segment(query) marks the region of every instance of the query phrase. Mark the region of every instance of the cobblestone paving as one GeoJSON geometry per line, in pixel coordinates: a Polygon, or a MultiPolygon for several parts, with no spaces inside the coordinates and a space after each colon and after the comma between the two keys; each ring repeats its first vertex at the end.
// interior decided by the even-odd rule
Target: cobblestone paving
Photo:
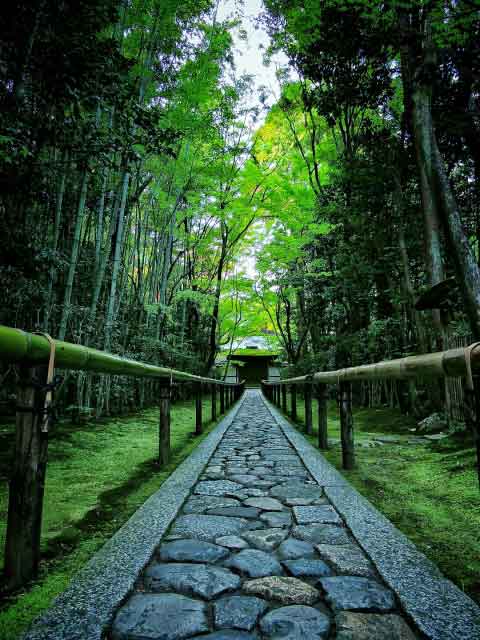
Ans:
{"type": "Polygon", "coordinates": [[[110,636],[112,640],[179,640],[187,638],[218,640],[270,639],[281,640],[413,640],[416,636],[398,611],[393,593],[383,585],[373,566],[345,527],[342,519],[325,497],[321,488],[312,478],[266,407],[259,392],[248,391],[239,411],[167,535],[161,542],[154,558],[141,577],[136,590],[117,613],[110,636]]]}

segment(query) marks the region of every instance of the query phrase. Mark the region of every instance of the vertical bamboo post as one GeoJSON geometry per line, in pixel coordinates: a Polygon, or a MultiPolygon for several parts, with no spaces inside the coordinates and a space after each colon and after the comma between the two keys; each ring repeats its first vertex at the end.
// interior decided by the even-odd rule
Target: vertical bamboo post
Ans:
{"type": "Polygon", "coordinates": [[[19,370],[19,383],[17,389],[17,402],[15,448],[12,473],[10,480],[5,555],[5,572],[8,589],[15,589],[25,584],[37,574],[40,555],[40,542],[48,443],[48,434],[42,430],[43,412],[46,392],[41,388],[46,382],[47,367],[32,368],[21,366],[19,370]]]}
{"type": "Polygon", "coordinates": [[[278,383],[276,386],[276,406],[280,408],[281,403],[280,396],[280,386],[278,383]]]}
{"type": "Polygon", "coordinates": [[[293,421],[297,421],[297,388],[295,384],[291,384],[291,417],[293,421]]]}
{"type": "Polygon", "coordinates": [[[225,412],[225,386],[223,382],[220,387],[220,414],[224,414],[225,412]]]}
{"type": "Polygon", "coordinates": [[[160,401],[159,437],[159,451],[158,462],[160,467],[163,467],[169,463],[170,459],[170,424],[171,420],[170,416],[171,398],[171,385],[169,380],[162,380],[160,383],[159,395],[160,401]]]}
{"type": "Polygon", "coordinates": [[[480,380],[479,376],[473,376],[473,380],[475,399],[475,418],[473,422],[472,421],[473,429],[474,445],[476,449],[477,459],[477,475],[480,488],[480,380]]]}
{"type": "Polygon", "coordinates": [[[196,415],[195,424],[195,435],[202,435],[202,387],[200,382],[195,385],[195,417],[196,415]]]}
{"type": "Polygon", "coordinates": [[[287,388],[285,384],[281,384],[282,408],[282,410],[285,414],[287,411],[287,388]]]}
{"type": "Polygon", "coordinates": [[[352,470],[355,466],[354,441],[352,406],[352,399],[351,382],[344,381],[340,383],[340,408],[341,430],[342,458],[342,465],[345,470],[352,470]]]}
{"type": "Polygon", "coordinates": [[[312,434],[312,387],[311,376],[307,376],[304,388],[305,417],[305,429],[307,434],[312,434]]]}
{"type": "Polygon", "coordinates": [[[212,383],[211,390],[211,418],[212,422],[216,421],[217,417],[217,387],[216,383],[212,383]]]}
{"type": "Polygon", "coordinates": [[[327,412],[327,387],[323,384],[318,384],[316,387],[316,392],[318,407],[318,447],[323,450],[328,450],[328,435],[327,412]]]}
{"type": "Polygon", "coordinates": [[[480,488],[480,379],[478,375],[473,375],[473,389],[470,389],[468,385],[465,385],[464,390],[464,401],[465,419],[472,432],[475,447],[477,456],[477,473],[479,486],[480,488]]]}

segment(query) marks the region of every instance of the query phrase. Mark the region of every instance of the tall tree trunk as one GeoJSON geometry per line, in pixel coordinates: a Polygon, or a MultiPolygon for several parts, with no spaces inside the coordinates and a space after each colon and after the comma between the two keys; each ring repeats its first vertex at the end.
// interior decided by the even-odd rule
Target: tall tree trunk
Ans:
{"type": "Polygon", "coordinates": [[[71,298],[73,287],[73,283],[77,265],[80,242],[81,230],[84,217],[88,183],[88,168],[84,169],[80,192],[71,253],[68,273],[63,302],[62,312],[58,336],[58,340],[64,340],[66,333],[67,325],[70,313],[71,302],[71,298]]]}

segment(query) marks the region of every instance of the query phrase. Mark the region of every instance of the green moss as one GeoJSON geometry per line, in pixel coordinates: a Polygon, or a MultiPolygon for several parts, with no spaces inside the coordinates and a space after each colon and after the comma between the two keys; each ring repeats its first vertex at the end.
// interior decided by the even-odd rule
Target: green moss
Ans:
{"type": "MultiPolygon", "coordinates": [[[[42,536],[42,558],[39,579],[26,590],[3,599],[0,611],[0,639],[15,640],[38,615],[49,606],[53,599],[66,588],[72,577],[88,560],[156,490],[214,427],[213,423],[206,424],[202,437],[193,437],[195,418],[193,400],[173,405],[171,430],[172,461],[165,469],[159,469],[155,460],[158,444],[158,409],[150,409],[130,418],[120,418],[81,426],[61,425],[52,436],[49,451],[42,536]]],[[[1,425],[0,430],[0,443],[5,445],[0,462],[0,477],[5,480],[11,451],[13,429],[11,425],[1,425]]],[[[3,554],[7,511],[7,483],[3,481],[0,490],[0,553],[3,554]]],[[[203,416],[210,417],[210,398],[205,397],[203,404],[203,416]]]]}
{"type": "Polygon", "coordinates": [[[279,351],[271,350],[259,349],[245,348],[243,349],[237,349],[232,352],[231,356],[250,356],[263,357],[272,356],[270,357],[278,356],[280,352],[279,351]]]}
{"type": "MultiPolygon", "coordinates": [[[[355,440],[359,443],[381,434],[397,436],[401,442],[372,447],[356,447],[356,469],[352,471],[341,470],[341,448],[336,444],[324,456],[347,477],[349,481],[417,545],[420,550],[439,566],[442,572],[475,600],[480,603],[480,510],[479,491],[475,468],[475,453],[472,442],[454,438],[423,444],[406,444],[415,423],[398,411],[389,409],[359,409],[354,412],[355,440]]],[[[329,406],[329,436],[333,441],[340,439],[340,427],[337,408],[333,402],[329,406]]],[[[306,437],[316,446],[317,440],[317,422],[314,410],[314,434],[306,437]]],[[[303,403],[298,399],[299,422],[303,422],[303,403]]]]}

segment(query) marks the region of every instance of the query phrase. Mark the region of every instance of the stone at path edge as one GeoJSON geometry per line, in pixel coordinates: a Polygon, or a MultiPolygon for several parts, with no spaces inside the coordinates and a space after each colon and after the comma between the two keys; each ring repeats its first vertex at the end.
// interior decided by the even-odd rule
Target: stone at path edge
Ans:
{"type": "Polygon", "coordinates": [[[195,562],[199,563],[214,562],[223,559],[228,556],[228,550],[224,547],[200,540],[184,539],[180,539],[167,543],[161,545],[158,554],[161,561],[166,562],[172,561],[177,562],[195,562]]]}
{"type": "Polygon", "coordinates": [[[271,638],[288,638],[288,640],[298,640],[313,639],[322,640],[327,638],[331,625],[329,617],[325,614],[310,606],[298,605],[291,605],[293,606],[281,607],[270,612],[261,620],[260,627],[262,632],[271,638]]]}
{"type": "Polygon", "coordinates": [[[362,577],[340,576],[321,578],[318,583],[325,592],[325,598],[334,611],[351,610],[365,610],[385,612],[390,611],[395,608],[395,600],[392,592],[376,581],[362,577]]]}
{"type": "Polygon", "coordinates": [[[335,620],[337,631],[336,640],[415,640],[416,637],[403,619],[399,615],[391,614],[380,614],[362,613],[342,612],[336,616],[335,620]]]}
{"type": "Polygon", "coordinates": [[[170,593],[166,594],[134,594],[118,612],[113,623],[112,634],[112,640],[129,640],[133,637],[140,637],[146,640],[158,640],[158,630],[162,628],[162,640],[181,640],[195,634],[200,634],[209,630],[206,612],[206,605],[202,602],[180,595],[170,593]]]}

